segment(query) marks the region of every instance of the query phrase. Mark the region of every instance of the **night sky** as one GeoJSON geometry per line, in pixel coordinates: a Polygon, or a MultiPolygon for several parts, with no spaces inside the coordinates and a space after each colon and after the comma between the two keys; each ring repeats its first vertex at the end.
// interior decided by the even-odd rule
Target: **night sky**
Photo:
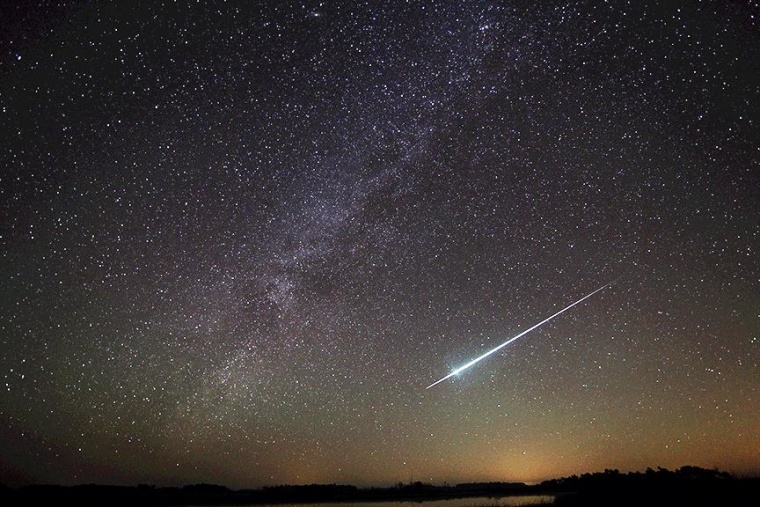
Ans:
{"type": "Polygon", "coordinates": [[[0,7],[0,483],[219,484],[235,487],[317,482],[388,485],[397,482],[533,481],[596,470],[696,465],[741,474],[760,473],[760,8],[755,2],[533,1],[434,2],[18,2],[0,7]],[[448,373],[614,279],[615,283],[460,374],[425,390],[448,373]]]}

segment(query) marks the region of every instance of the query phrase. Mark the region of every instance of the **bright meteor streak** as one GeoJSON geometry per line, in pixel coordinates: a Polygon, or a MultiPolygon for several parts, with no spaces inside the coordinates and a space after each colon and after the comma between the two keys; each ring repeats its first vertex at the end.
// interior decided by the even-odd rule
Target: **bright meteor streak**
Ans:
{"type": "Polygon", "coordinates": [[[618,280],[614,280],[597,289],[580,299],[569,305],[547,318],[527,329],[492,349],[479,356],[462,366],[454,370],[449,374],[426,387],[428,389],[462,372],[494,353],[556,317],[594,295],[618,280]]]}

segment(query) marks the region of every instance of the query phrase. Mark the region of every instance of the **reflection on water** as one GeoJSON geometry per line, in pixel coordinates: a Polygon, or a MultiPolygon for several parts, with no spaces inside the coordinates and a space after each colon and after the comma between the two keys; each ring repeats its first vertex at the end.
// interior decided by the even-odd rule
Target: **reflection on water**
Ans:
{"type": "Polygon", "coordinates": [[[264,507],[520,507],[553,503],[555,496],[551,495],[524,495],[520,496],[494,497],[477,497],[424,501],[420,502],[408,501],[364,502],[330,503],[296,504],[283,504],[260,506],[264,507]]]}

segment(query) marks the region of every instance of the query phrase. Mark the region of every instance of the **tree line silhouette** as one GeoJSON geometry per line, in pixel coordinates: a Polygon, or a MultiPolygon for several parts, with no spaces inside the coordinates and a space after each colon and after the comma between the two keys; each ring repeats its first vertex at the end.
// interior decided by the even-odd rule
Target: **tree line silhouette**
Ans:
{"type": "Polygon", "coordinates": [[[93,505],[129,506],[226,505],[252,505],[290,503],[396,501],[422,501],[460,498],[547,494],[556,496],[554,504],[567,507],[613,505],[650,507],[655,505],[678,506],[682,505],[739,506],[760,505],[760,478],[737,478],[725,472],[686,465],[675,471],[660,468],[637,472],[622,473],[613,469],[549,480],[536,485],[508,482],[483,482],[441,486],[417,482],[405,484],[399,483],[389,488],[361,488],[351,485],[325,484],[268,486],[260,489],[233,490],[221,485],[198,484],[181,487],[157,487],[152,485],[116,486],[90,484],[74,486],[34,485],[15,488],[0,485],[0,505],[88,506],[93,505]]]}

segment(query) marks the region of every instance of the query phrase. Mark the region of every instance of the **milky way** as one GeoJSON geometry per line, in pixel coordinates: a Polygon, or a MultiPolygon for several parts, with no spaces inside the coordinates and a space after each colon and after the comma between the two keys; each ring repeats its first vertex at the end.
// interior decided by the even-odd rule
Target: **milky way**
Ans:
{"type": "Polygon", "coordinates": [[[757,5],[739,2],[539,2],[270,2],[208,3],[21,3],[0,15],[0,222],[3,290],[0,317],[0,482],[218,484],[236,487],[313,482],[385,484],[401,481],[534,480],[607,468],[626,470],[689,464],[746,473],[758,471],[760,394],[760,285],[757,256],[760,222],[760,52],[757,5]],[[594,287],[622,276],[618,284],[512,346],[514,352],[454,382],[423,390],[434,378],[531,325],[594,287]]]}

